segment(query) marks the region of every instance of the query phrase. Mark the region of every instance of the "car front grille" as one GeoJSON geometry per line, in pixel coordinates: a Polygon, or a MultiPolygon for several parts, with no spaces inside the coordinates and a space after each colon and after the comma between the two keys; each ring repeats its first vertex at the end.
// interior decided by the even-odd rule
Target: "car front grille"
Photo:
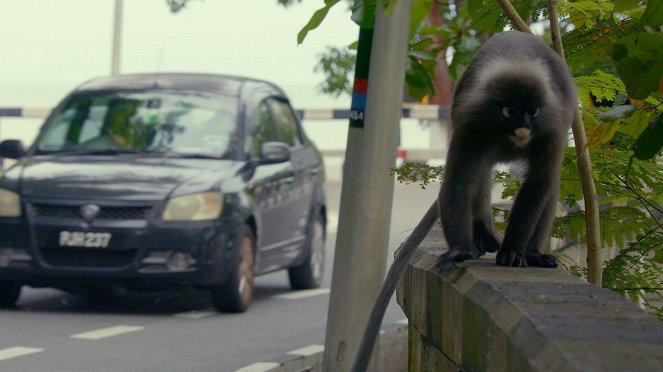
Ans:
{"type": "MultiPolygon", "coordinates": [[[[95,219],[122,220],[145,220],[148,218],[151,207],[114,207],[102,206],[101,209],[95,219]]],[[[34,217],[60,218],[82,219],[81,218],[80,206],[67,206],[40,204],[34,204],[32,205],[34,217]]]]}
{"type": "Polygon", "coordinates": [[[138,250],[133,249],[127,250],[98,250],[82,249],[60,248],[42,248],[40,251],[42,259],[49,265],[57,267],[96,268],[119,268],[127,266],[133,262],[138,250]]]}

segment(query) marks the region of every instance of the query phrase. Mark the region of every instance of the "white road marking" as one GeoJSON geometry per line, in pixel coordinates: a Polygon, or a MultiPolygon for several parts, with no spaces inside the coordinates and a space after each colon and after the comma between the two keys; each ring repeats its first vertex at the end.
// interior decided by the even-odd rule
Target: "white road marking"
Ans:
{"type": "Polygon", "coordinates": [[[22,356],[31,354],[43,351],[44,349],[40,348],[22,347],[16,346],[18,347],[13,347],[2,349],[0,349],[0,361],[9,359],[22,356]]]}
{"type": "Polygon", "coordinates": [[[145,329],[145,327],[139,326],[132,326],[120,325],[116,326],[75,334],[70,336],[71,338],[93,340],[97,340],[105,338],[119,335],[132,332],[139,331],[145,329]]]}
{"type": "Polygon", "coordinates": [[[395,322],[395,323],[404,325],[408,325],[408,323],[409,323],[407,318],[403,319],[402,319],[395,322]]]}
{"type": "Polygon", "coordinates": [[[279,299],[284,299],[288,300],[301,299],[311,297],[328,294],[331,290],[328,288],[321,288],[319,289],[306,290],[296,291],[292,292],[278,295],[276,295],[272,298],[279,299]]]}
{"type": "Polygon", "coordinates": [[[280,363],[268,362],[258,362],[245,367],[239,369],[234,372],[262,372],[269,371],[275,368],[280,367],[280,363]]]}
{"type": "Polygon", "coordinates": [[[191,319],[199,319],[212,316],[213,315],[217,313],[218,312],[212,311],[189,311],[187,312],[179,313],[173,315],[176,317],[191,319]]]}
{"type": "Polygon", "coordinates": [[[324,345],[311,345],[306,347],[291,351],[286,354],[290,355],[294,355],[309,356],[319,352],[322,352],[324,349],[324,345]]]}

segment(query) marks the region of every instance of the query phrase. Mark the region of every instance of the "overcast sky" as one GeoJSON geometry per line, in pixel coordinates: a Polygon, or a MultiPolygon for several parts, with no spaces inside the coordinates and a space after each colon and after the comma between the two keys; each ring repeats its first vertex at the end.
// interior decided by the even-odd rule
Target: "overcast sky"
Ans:
{"type": "MultiPolygon", "coordinates": [[[[350,19],[345,4],[337,4],[321,27],[310,34],[302,45],[297,45],[296,35],[317,8],[323,6],[323,0],[305,0],[300,4],[285,8],[277,5],[276,0],[194,0],[184,9],[173,15],[164,0],[124,0],[121,60],[121,73],[164,71],[205,72],[244,75],[273,81],[285,89],[297,107],[345,107],[350,103],[348,98],[337,100],[314,93],[323,76],[313,71],[318,55],[328,46],[346,46],[357,38],[358,28],[350,19]]],[[[0,107],[17,106],[54,105],[71,89],[89,78],[110,74],[114,9],[115,0],[1,0],[0,22],[0,107]]]]}

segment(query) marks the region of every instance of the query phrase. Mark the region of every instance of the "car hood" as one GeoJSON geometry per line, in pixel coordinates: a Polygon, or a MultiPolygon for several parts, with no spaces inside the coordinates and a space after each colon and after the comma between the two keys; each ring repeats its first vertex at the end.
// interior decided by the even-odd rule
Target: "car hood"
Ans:
{"type": "Polygon", "coordinates": [[[10,171],[21,174],[17,179],[22,196],[30,198],[58,198],[132,200],[161,200],[172,194],[184,194],[212,190],[220,190],[222,180],[237,174],[242,163],[234,161],[206,159],[179,159],[155,158],[89,156],[39,157],[24,160],[10,171]]]}

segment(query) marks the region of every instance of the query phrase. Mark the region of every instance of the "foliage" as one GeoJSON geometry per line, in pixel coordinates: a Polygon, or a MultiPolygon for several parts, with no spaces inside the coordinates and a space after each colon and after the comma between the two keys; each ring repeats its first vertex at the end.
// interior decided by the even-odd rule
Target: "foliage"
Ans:
{"type": "MultiPolygon", "coordinates": [[[[660,1],[643,2],[623,0],[614,2],[598,1],[560,2],[560,8],[576,28],[563,36],[568,62],[576,77],[583,116],[585,120],[598,193],[603,207],[601,213],[601,238],[603,247],[620,247],[619,253],[604,264],[603,285],[627,296],[633,300],[646,303],[650,295],[663,293],[663,175],[660,169],[660,153],[663,137],[659,132],[663,99],[663,9],[660,1]]],[[[581,194],[575,165],[575,152],[567,151],[562,184],[562,199],[570,206],[574,206],[581,194]]],[[[559,236],[566,234],[582,241],[584,234],[583,211],[576,207],[555,222],[555,234],[559,236]]],[[[649,305],[662,318],[662,310],[649,305]]],[[[581,268],[575,267],[575,271],[582,272],[581,268]]]]}
{"type": "Polygon", "coordinates": [[[323,72],[326,77],[324,81],[320,84],[320,91],[328,95],[338,96],[344,93],[351,94],[352,82],[350,79],[351,74],[354,70],[356,56],[347,48],[343,48],[329,47],[325,53],[318,55],[319,61],[314,70],[317,72],[323,72]]]}
{"type": "Polygon", "coordinates": [[[167,5],[168,5],[173,13],[175,13],[181,10],[187,5],[189,1],[193,1],[191,0],[165,0],[167,5]]]}
{"type": "Polygon", "coordinates": [[[403,183],[419,183],[422,189],[424,189],[432,183],[440,180],[444,170],[443,166],[434,167],[423,163],[411,162],[405,162],[403,165],[396,169],[392,170],[392,174],[396,176],[397,181],[403,183]]]}
{"type": "Polygon", "coordinates": [[[301,3],[302,0],[277,0],[277,2],[281,5],[285,7],[287,7],[294,4],[295,3],[301,3]]]}

